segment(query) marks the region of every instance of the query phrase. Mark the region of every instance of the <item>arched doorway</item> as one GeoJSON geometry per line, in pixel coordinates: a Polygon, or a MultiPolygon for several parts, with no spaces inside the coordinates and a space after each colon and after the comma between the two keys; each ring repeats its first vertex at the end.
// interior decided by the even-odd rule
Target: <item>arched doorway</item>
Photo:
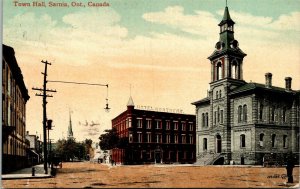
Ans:
{"type": "Polygon", "coordinates": [[[220,137],[219,133],[216,137],[216,153],[221,153],[222,147],[221,135],[220,137]]]}

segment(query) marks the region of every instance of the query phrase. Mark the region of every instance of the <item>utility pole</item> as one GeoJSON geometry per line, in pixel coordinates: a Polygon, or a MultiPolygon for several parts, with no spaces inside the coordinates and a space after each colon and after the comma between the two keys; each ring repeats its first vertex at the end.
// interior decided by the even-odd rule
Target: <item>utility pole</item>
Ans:
{"type": "Polygon", "coordinates": [[[43,88],[32,88],[33,90],[37,90],[43,92],[35,95],[38,96],[42,96],[43,98],[43,133],[44,139],[43,137],[44,145],[44,168],[45,174],[48,174],[48,169],[47,164],[48,160],[47,145],[47,131],[46,133],[47,125],[47,121],[46,108],[47,100],[46,102],[47,97],[53,97],[52,95],[48,95],[47,92],[56,92],[56,90],[53,90],[47,89],[46,84],[47,86],[47,66],[52,64],[50,63],[42,60],[41,62],[45,64],[45,68],[44,73],[42,71],[42,73],[44,76],[43,88]]]}

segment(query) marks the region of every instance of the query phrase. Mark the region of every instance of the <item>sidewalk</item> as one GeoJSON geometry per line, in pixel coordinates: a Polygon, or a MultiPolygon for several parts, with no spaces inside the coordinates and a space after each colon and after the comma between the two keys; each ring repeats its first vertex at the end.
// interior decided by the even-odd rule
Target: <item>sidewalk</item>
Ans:
{"type": "Polygon", "coordinates": [[[46,174],[44,173],[44,169],[43,164],[38,165],[34,166],[35,168],[35,176],[32,176],[32,168],[26,168],[6,174],[1,175],[3,181],[4,180],[21,179],[26,179],[43,178],[51,178],[52,176],[50,174],[51,169],[49,167],[48,170],[48,174],[46,174]]]}

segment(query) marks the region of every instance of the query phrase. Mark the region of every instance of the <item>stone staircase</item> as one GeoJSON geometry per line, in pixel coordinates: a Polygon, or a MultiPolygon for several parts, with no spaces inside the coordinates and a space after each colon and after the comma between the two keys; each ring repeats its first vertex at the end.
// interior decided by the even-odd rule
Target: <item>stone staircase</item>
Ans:
{"type": "Polygon", "coordinates": [[[195,164],[198,165],[209,165],[211,164],[220,157],[221,154],[219,153],[202,153],[204,154],[200,154],[197,158],[197,160],[195,164]]]}

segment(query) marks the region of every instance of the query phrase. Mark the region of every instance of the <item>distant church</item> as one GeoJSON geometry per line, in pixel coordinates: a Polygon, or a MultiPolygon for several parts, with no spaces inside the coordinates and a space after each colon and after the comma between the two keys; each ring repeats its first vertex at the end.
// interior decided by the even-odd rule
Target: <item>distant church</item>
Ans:
{"type": "Polygon", "coordinates": [[[291,86],[292,77],[285,77],[285,88],[272,86],[272,73],[265,73],[265,84],[253,83],[248,83],[243,80],[243,59],[246,55],[239,47],[239,43],[234,37],[234,26],[235,22],[231,19],[228,8],[226,5],[223,18],[219,24],[220,30],[220,36],[213,53],[208,58],[211,64],[211,76],[210,89],[207,97],[192,103],[196,108],[196,119],[197,124],[196,137],[196,150],[198,163],[203,165],[212,164],[263,164],[263,157],[271,155],[279,157],[283,157],[288,153],[292,152],[299,158],[299,132],[300,118],[299,114],[300,110],[300,91],[293,90],[291,86]]]}
{"type": "Polygon", "coordinates": [[[71,112],[69,112],[69,124],[68,128],[67,139],[74,139],[73,135],[72,126],[71,116],[71,112]]]}

